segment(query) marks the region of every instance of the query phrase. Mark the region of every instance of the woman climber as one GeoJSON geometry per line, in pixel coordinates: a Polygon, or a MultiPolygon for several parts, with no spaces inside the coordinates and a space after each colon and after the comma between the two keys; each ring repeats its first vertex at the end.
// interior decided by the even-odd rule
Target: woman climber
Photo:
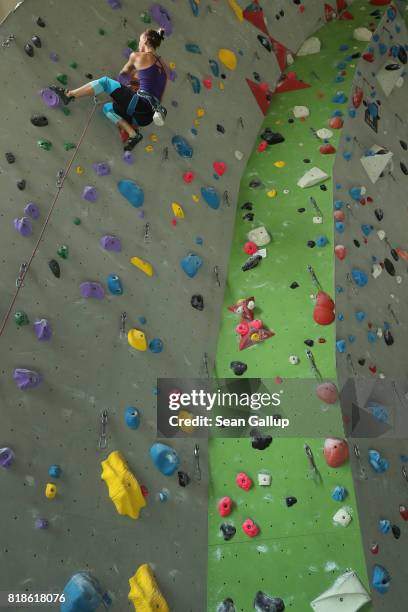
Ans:
{"type": "Polygon", "coordinates": [[[170,71],[168,67],[155,52],[160,45],[164,38],[164,30],[158,30],[149,29],[141,34],[138,47],[140,51],[131,53],[127,62],[120,73],[120,79],[134,85],[137,78],[138,86],[136,93],[130,88],[117,81],[105,76],[88,83],[77,89],[67,90],[60,87],[49,87],[61,97],[62,102],[66,105],[76,98],[91,96],[96,96],[104,92],[110,95],[113,101],[103,105],[103,112],[107,118],[128,135],[127,141],[124,147],[125,151],[131,151],[143,137],[138,128],[150,125],[153,121],[157,125],[163,125],[167,112],[161,103],[170,71]]]}

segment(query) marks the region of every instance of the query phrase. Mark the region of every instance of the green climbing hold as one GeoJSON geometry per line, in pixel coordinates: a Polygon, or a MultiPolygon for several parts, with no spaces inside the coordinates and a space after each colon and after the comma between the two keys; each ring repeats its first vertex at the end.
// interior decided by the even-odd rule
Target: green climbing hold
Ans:
{"type": "Polygon", "coordinates": [[[75,225],[79,226],[81,223],[81,219],[78,217],[74,217],[73,222],[75,225]]]}
{"type": "Polygon", "coordinates": [[[67,75],[63,73],[59,73],[58,75],[57,73],[56,80],[58,80],[61,84],[66,85],[67,85],[68,79],[67,75]]]}
{"type": "Polygon", "coordinates": [[[20,326],[29,325],[30,322],[27,314],[23,311],[19,311],[15,313],[14,318],[17,325],[20,326]]]}
{"type": "Polygon", "coordinates": [[[37,142],[38,146],[44,150],[48,151],[52,148],[52,144],[50,141],[46,140],[40,140],[38,141],[37,142]]]}
{"type": "Polygon", "coordinates": [[[64,115],[69,116],[71,114],[71,110],[65,106],[63,106],[62,109],[61,109],[64,115]]]}
{"type": "Polygon", "coordinates": [[[70,63],[70,66],[72,69],[76,69],[78,66],[77,62],[74,61],[70,63]]]}
{"type": "Polygon", "coordinates": [[[147,24],[150,23],[151,23],[151,19],[150,15],[146,12],[142,12],[140,15],[140,20],[147,24]]]}
{"type": "Polygon", "coordinates": [[[131,40],[130,39],[127,43],[127,46],[134,51],[137,51],[138,49],[138,41],[135,39],[131,40]]]}
{"type": "Polygon", "coordinates": [[[76,145],[72,143],[64,143],[64,150],[67,151],[71,150],[76,148],[76,145]]]}
{"type": "Polygon", "coordinates": [[[63,259],[68,259],[69,250],[68,246],[64,245],[61,245],[57,250],[57,254],[63,259]]]}
{"type": "Polygon", "coordinates": [[[98,32],[101,36],[105,35],[105,30],[102,28],[101,27],[98,31],[98,32]]]}

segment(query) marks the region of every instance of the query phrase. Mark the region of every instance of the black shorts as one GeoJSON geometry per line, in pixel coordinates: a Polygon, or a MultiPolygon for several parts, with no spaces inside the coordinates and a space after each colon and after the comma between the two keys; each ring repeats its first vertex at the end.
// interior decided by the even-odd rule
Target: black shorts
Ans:
{"type": "Polygon", "coordinates": [[[121,87],[113,91],[110,95],[113,101],[113,111],[120,116],[130,124],[134,123],[140,126],[146,126],[152,123],[154,111],[148,101],[140,97],[137,102],[134,113],[131,117],[127,113],[128,107],[134,95],[134,93],[128,87],[122,86],[121,87]]]}

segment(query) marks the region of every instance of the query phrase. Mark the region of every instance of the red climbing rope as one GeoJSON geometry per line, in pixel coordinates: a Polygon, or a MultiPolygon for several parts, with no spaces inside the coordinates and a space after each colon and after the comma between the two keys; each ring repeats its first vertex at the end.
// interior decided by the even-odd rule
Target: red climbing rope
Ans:
{"type": "Polygon", "coordinates": [[[12,300],[2,322],[0,329],[0,337],[1,337],[7,324],[8,320],[16,302],[26,276],[33,260],[38,250],[46,229],[63,187],[65,180],[68,175],[89,127],[98,104],[95,102],[77,144],[72,156],[67,165],[63,175],[59,182],[56,194],[53,200],[44,223],[41,230],[40,235],[36,243],[28,261],[19,275],[18,280],[18,284],[12,300]]]}

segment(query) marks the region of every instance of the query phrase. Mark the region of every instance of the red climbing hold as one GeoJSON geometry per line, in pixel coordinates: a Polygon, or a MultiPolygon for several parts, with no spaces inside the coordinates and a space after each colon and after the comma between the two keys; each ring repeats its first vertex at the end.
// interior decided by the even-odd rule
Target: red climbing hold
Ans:
{"type": "Polygon", "coordinates": [[[207,89],[211,89],[212,87],[212,80],[208,78],[204,79],[203,80],[203,86],[207,89]]]}
{"type": "Polygon", "coordinates": [[[321,291],[319,291],[317,295],[316,304],[317,305],[321,307],[326,308],[333,310],[335,306],[335,305],[333,301],[329,295],[325,292],[321,291]]]}
{"type": "Polygon", "coordinates": [[[149,493],[149,492],[146,486],[142,485],[140,487],[142,494],[144,498],[148,498],[147,497],[149,493]]]}
{"type": "Polygon", "coordinates": [[[269,37],[269,33],[267,27],[265,23],[263,9],[258,5],[258,0],[254,0],[242,13],[244,19],[249,22],[269,37]]]}
{"type": "Polygon", "coordinates": [[[188,184],[192,182],[194,180],[195,176],[193,172],[192,171],[188,171],[183,174],[183,178],[184,182],[188,184]]]}
{"type": "Polygon", "coordinates": [[[344,211],[340,210],[336,210],[334,213],[334,219],[337,221],[343,221],[345,220],[345,216],[344,211]]]}
{"type": "Polygon", "coordinates": [[[316,389],[316,393],[319,399],[328,404],[335,404],[338,399],[338,393],[337,388],[335,384],[330,382],[326,382],[318,385],[316,389]]]}
{"type": "Polygon", "coordinates": [[[258,146],[257,150],[260,152],[264,152],[267,148],[268,144],[266,141],[261,141],[258,146]]]}
{"type": "Polygon", "coordinates": [[[335,305],[333,301],[328,294],[322,291],[318,291],[315,307],[313,313],[313,318],[316,323],[320,325],[328,325],[332,323],[335,319],[335,315],[334,311],[335,305]]]}
{"type": "Polygon", "coordinates": [[[239,335],[241,335],[239,346],[239,350],[242,350],[248,348],[257,344],[274,336],[275,333],[263,327],[262,321],[258,320],[256,321],[251,321],[248,326],[247,332],[239,335]]]}
{"type": "Polygon", "coordinates": [[[405,505],[401,505],[400,504],[399,509],[400,514],[404,521],[408,521],[408,509],[405,505]]]}
{"type": "Polygon", "coordinates": [[[324,449],[324,455],[327,465],[333,468],[338,467],[342,465],[348,460],[349,454],[349,449],[346,440],[337,438],[329,438],[325,440],[324,449]]]}
{"type": "Polygon", "coordinates": [[[246,491],[248,491],[252,486],[253,482],[251,478],[246,474],[242,472],[243,473],[239,473],[236,477],[236,484],[241,488],[246,491]]]}
{"type": "Polygon", "coordinates": [[[300,4],[298,8],[299,12],[302,13],[305,11],[305,6],[302,4],[300,4]]]}
{"type": "Polygon", "coordinates": [[[391,0],[369,0],[369,2],[371,5],[378,6],[385,6],[389,4],[390,4],[391,0]]]}
{"type": "Polygon", "coordinates": [[[355,109],[359,108],[363,100],[364,94],[363,89],[359,87],[356,87],[352,96],[352,102],[355,109]]]}
{"type": "Polygon", "coordinates": [[[296,74],[292,72],[287,75],[282,82],[280,82],[275,91],[276,94],[281,93],[289,92],[310,87],[310,84],[306,83],[303,81],[297,79],[296,74]]]}
{"type": "Polygon", "coordinates": [[[218,510],[219,514],[221,517],[225,517],[231,514],[232,508],[232,501],[230,497],[226,496],[221,499],[218,503],[218,510]]]}
{"type": "Polygon", "coordinates": [[[268,93],[264,92],[260,85],[249,79],[245,79],[252,92],[261,110],[264,115],[266,114],[270,105],[270,101],[268,98],[268,93]]]}
{"type": "Polygon", "coordinates": [[[241,315],[241,321],[252,321],[254,317],[253,313],[255,306],[255,299],[253,296],[248,298],[238,300],[236,304],[228,306],[228,310],[233,313],[241,315]]]}
{"type": "Polygon", "coordinates": [[[339,117],[334,117],[330,120],[329,125],[332,129],[341,129],[343,126],[343,119],[342,119],[339,117]]]}
{"type": "Polygon", "coordinates": [[[378,554],[379,550],[379,546],[378,543],[373,543],[370,548],[371,553],[375,555],[378,554]]]}
{"type": "Polygon", "coordinates": [[[335,248],[335,254],[337,258],[341,261],[345,259],[347,252],[345,247],[343,246],[345,245],[337,245],[335,248]]]}
{"type": "Polygon", "coordinates": [[[213,164],[214,171],[215,171],[218,176],[223,176],[227,168],[226,164],[223,162],[219,162],[215,161],[213,164]]]}
{"type": "Polygon", "coordinates": [[[246,535],[250,537],[254,537],[258,535],[260,531],[259,527],[249,518],[247,518],[242,525],[242,528],[246,535]]]}
{"type": "Polygon", "coordinates": [[[283,383],[283,381],[282,377],[278,376],[276,376],[275,379],[275,383],[279,385],[283,383]]]}
{"type": "Polygon", "coordinates": [[[376,373],[377,369],[378,368],[374,365],[370,365],[369,367],[369,371],[374,374],[376,373]]]}
{"type": "Polygon", "coordinates": [[[362,54],[362,58],[366,61],[370,63],[374,62],[374,60],[375,58],[373,53],[369,52],[366,52],[362,54]]]}
{"type": "Polygon", "coordinates": [[[322,145],[319,149],[320,153],[325,155],[332,154],[336,153],[336,148],[332,145],[329,143],[322,145]]]}
{"type": "Polygon", "coordinates": [[[244,250],[246,254],[251,255],[255,254],[258,250],[258,249],[257,245],[253,242],[251,241],[249,241],[244,244],[244,250]]]}

